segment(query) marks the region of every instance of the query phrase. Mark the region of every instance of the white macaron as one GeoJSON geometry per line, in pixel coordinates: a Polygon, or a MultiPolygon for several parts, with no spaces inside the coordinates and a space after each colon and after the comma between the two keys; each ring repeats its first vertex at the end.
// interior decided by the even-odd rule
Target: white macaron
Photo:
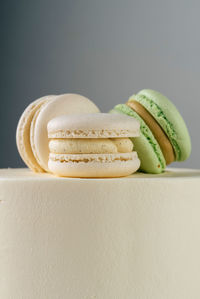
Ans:
{"type": "Polygon", "coordinates": [[[63,115],[52,119],[48,124],[49,149],[50,151],[48,167],[51,172],[59,176],[76,177],[119,177],[129,175],[138,170],[140,163],[136,152],[133,151],[133,142],[128,138],[139,136],[140,128],[139,122],[133,118],[120,114],[96,113],[92,114],[85,114],[63,115]]]}
{"type": "Polygon", "coordinates": [[[16,135],[17,148],[22,158],[26,165],[34,171],[39,172],[45,171],[49,172],[48,165],[49,149],[48,144],[47,127],[47,123],[53,118],[64,114],[81,113],[96,113],[100,111],[95,104],[91,101],[85,97],[77,94],[62,94],[64,95],[52,96],[46,96],[39,99],[30,104],[25,110],[22,115],[18,123],[16,135]]]}

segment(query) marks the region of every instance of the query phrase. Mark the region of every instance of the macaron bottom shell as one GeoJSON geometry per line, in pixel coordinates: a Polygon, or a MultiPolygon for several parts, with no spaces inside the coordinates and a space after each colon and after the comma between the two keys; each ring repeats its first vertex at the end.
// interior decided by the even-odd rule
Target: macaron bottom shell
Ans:
{"type": "Polygon", "coordinates": [[[156,174],[158,174],[162,173],[165,169],[165,161],[163,160],[160,161],[152,146],[147,145],[147,143],[145,147],[144,145],[146,142],[145,138],[142,134],[140,138],[130,138],[134,144],[134,149],[138,152],[138,156],[141,162],[140,169],[141,172],[156,174]]]}
{"type": "Polygon", "coordinates": [[[48,167],[52,173],[58,176],[69,177],[90,178],[113,177],[119,177],[126,176],[130,175],[138,170],[140,166],[140,160],[139,160],[136,152],[130,152],[132,153],[114,154],[100,154],[64,155],[50,154],[49,158],[48,167]]]}

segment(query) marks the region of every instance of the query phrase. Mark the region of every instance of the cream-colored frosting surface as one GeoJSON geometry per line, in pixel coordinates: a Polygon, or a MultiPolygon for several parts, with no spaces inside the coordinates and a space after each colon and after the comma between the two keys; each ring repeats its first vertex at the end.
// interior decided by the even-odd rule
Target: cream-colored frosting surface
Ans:
{"type": "Polygon", "coordinates": [[[0,172],[0,298],[5,299],[112,299],[200,299],[200,293],[200,188],[200,170],[192,170],[168,169],[164,174],[154,175],[137,173],[132,176],[114,179],[84,179],[60,178],[47,174],[36,174],[26,169],[7,169],[0,172]]]}

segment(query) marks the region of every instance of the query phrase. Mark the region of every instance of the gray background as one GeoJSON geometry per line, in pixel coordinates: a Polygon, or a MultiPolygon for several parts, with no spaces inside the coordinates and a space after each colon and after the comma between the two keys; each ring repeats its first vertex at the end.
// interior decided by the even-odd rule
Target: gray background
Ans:
{"type": "Polygon", "coordinates": [[[193,150],[192,155],[187,162],[175,164],[173,166],[200,168],[199,151],[200,147],[199,134],[199,117],[200,103],[199,99],[200,71],[200,19],[199,14],[200,2],[192,0],[145,0],[81,0],[63,1],[20,0],[16,1],[1,1],[0,19],[1,41],[1,65],[0,132],[0,167],[20,167],[24,165],[17,152],[15,141],[15,133],[17,122],[24,108],[33,100],[44,95],[68,92],[74,92],[82,94],[90,98],[105,112],[112,108],[115,104],[125,102],[130,95],[144,88],[152,88],[160,91],[172,99],[181,112],[189,128],[192,140],[193,150]]]}

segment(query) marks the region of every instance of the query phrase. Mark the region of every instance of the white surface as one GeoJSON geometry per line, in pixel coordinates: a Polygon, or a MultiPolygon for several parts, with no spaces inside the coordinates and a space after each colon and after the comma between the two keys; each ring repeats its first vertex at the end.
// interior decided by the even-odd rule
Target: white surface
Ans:
{"type": "Polygon", "coordinates": [[[190,170],[169,170],[165,173],[160,175],[136,174],[129,177],[117,179],[73,179],[53,177],[49,174],[36,174],[24,169],[15,170],[0,170],[0,298],[7,299],[107,299],[200,299],[200,188],[200,171],[190,170]]]}

